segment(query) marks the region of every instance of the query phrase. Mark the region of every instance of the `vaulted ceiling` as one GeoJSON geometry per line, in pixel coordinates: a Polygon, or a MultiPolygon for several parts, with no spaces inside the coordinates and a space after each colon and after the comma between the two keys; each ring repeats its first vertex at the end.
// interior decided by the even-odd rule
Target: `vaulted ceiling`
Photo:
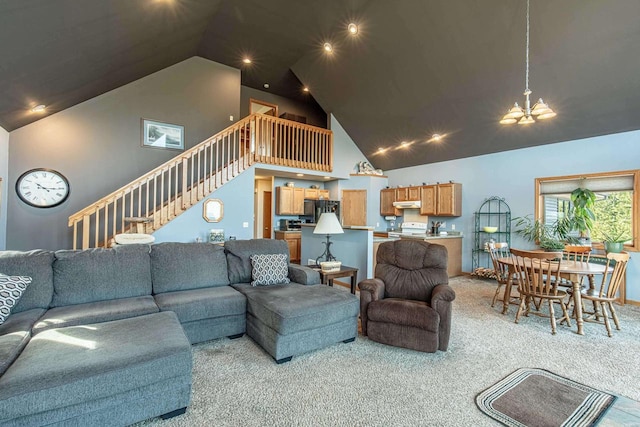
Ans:
{"type": "Polygon", "coordinates": [[[28,111],[36,104],[47,104],[47,115],[59,111],[196,55],[241,69],[243,85],[302,100],[310,97],[301,92],[302,85],[308,86],[315,101],[327,112],[333,114],[376,168],[389,169],[638,129],[640,105],[640,0],[531,0],[530,85],[533,103],[541,96],[559,114],[556,118],[526,126],[497,124],[500,118],[514,102],[524,103],[526,0],[134,0],[21,0],[0,2],[0,126],[11,131],[43,117],[28,111]],[[360,33],[352,38],[345,29],[350,21],[360,24],[360,33]],[[328,40],[335,50],[328,56],[321,47],[328,40]],[[446,136],[439,142],[427,142],[435,132],[446,136]],[[254,60],[250,67],[242,64],[245,54],[254,60]],[[384,154],[377,154],[378,148],[389,148],[384,154]]]}

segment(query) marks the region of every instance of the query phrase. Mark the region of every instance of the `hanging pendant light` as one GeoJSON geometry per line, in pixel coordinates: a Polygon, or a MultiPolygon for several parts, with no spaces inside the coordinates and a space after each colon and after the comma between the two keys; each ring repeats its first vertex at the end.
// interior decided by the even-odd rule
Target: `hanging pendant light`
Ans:
{"type": "Polygon", "coordinates": [[[540,98],[536,104],[531,109],[530,102],[530,97],[531,91],[529,88],[529,47],[530,31],[529,0],[527,0],[526,27],[526,62],[525,89],[524,93],[525,97],[525,104],[524,108],[520,107],[517,102],[514,105],[503,117],[500,121],[501,124],[513,124],[517,122],[519,124],[528,124],[535,123],[536,119],[541,120],[552,118],[558,115],[540,98]]]}

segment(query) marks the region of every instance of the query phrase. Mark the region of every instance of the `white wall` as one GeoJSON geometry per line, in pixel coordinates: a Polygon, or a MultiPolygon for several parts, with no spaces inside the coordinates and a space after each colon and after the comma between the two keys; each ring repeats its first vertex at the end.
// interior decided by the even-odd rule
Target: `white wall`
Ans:
{"type": "MultiPolygon", "coordinates": [[[[449,230],[451,222],[456,224],[456,229],[464,232],[463,247],[463,271],[471,272],[472,257],[474,222],[474,213],[486,198],[493,196],[503,197],[511,208],[512,218],[534,213],[534,178],[635,169],[640,168],[640,131],[634,131],[553,144],[407,168],[386,171],[391,186],[454,181],[462,183],[463,187],[462,216],[458,218],[445,218],[449,230]]],[[[627,275],[627,298],[636,301],[640,301],[640,254],[632,253],[627,275]]],[[[512,247],[530,247],[530,243],[523,241],[518,235],[512,234],[512,247]]],[[[446,143],[454,144],[455,140],[446,143]]]]}
{"type": "Polygon", "coordinates": [[[6,248],[7,211],[7,195],[9,187],[8,184],[8,164],[9,160],[8,153],[9,133],[0,126],[0,180],[1,178],[0,187],[0,250],[5,250],[6,248]]]}

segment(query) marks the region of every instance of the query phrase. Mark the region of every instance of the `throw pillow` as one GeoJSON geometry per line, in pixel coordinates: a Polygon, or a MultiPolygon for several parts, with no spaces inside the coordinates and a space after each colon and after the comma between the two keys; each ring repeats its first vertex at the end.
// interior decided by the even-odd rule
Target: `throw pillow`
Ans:
{"type": "Polygon", "coordinates": [[[288,278],[288,256],[285,254],[257,254],[250,257],[252,265],[252,286],[286,284],[290,282],[288,278]]]}
{"type": "Polygon", "coordinates": [[[0,275],[0,325],[3,324],[6,319],[9,315],[12,309],[18,302],[23,293],[31,282],[33,278],[24,276],[10,276],[0,275]]]}

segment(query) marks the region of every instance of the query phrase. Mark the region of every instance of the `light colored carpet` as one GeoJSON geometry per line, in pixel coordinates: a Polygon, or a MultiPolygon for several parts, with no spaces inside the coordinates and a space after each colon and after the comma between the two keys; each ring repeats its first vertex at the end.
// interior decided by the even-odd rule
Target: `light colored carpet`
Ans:
{"type": "Polygon", "coordinates": [[[293,358],[289,363],[278,365],[248,337],[235,340],[221,339],[194,346],[194,378],[192,402],[186,414],[167,421],[149,420],[139,425],[196,426],[204,425],[227,426],[490,426],[498,424],[478,410],[474,401],[476,395],[518,368],[525,367],[542,368],[598,389],[640,400],[638,352],[640,348],[640,307],[627,306],[618,308],[622,329],[609,338],[603,325],[586,323],[584,337],[575,334],[575,327],[559,326],[557,335],[551,335],[549,319],[533,315],[522,319],[519,325],[513,322],[516,306],[511,306],[508,315],[500,314],[501,307],[490,308],[490,303],[495,287],[492,281],[464,277],[452,279],[451,284],[458,295],[454,303],[453,326],[449,350],[431,355],[378,344],[360,336],[353,343],[341,344],[293,358]]]}

